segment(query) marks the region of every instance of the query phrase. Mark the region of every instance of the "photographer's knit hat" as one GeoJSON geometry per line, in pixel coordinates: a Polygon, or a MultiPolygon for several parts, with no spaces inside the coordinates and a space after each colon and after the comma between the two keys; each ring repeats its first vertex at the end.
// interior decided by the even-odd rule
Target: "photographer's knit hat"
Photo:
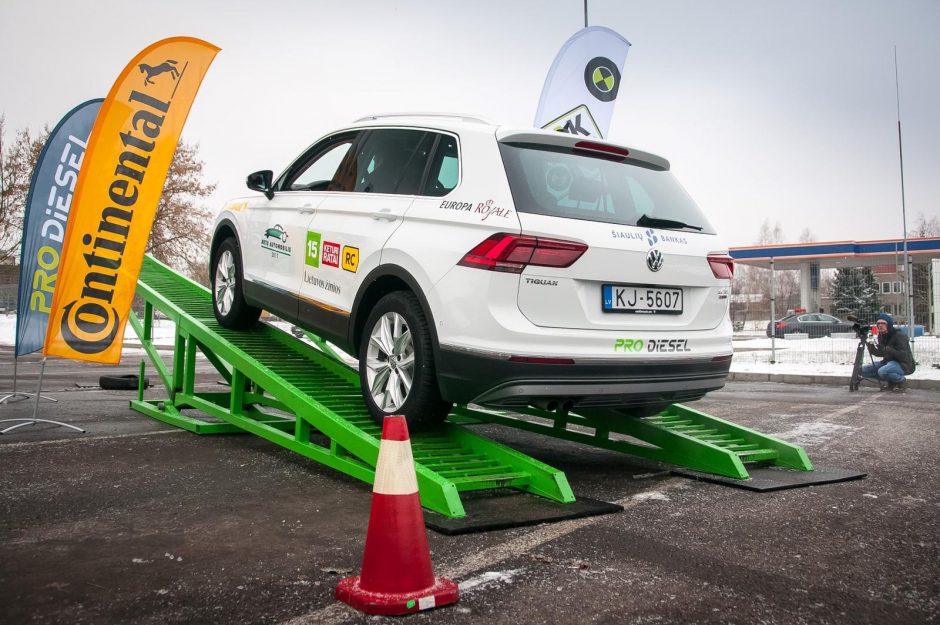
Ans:
{"type": "Polygon", "coordinates": [[[883,312],[878,315],[877,320],[884,320],[887,324],[889,331],[893,329],[894,325],[892,316],[887,313],[883,312]]]}

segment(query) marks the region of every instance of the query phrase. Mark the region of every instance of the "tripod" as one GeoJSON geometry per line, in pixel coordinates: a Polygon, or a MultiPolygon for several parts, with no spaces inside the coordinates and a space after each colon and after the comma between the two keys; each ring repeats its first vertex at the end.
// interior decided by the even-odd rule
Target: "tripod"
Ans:
{"type": "MultiPolygon", "coordinates": [[[[849,320],[855,321],[853,327],[859,340],[856,352],[852,374],[849,383],[849,390],[853,392],[858,391],[860,383],[864,379],[862,375],[862,370],[864,355],[866,351],[868,334],[867,329],[862,327],[856,320],[849,316],[849,320]]],[[[874,364],[874,360],[871,356],[871,363],[874,364]]],[[[881,384],[879,379],[878,383],[880,388],[881,384]]]]}

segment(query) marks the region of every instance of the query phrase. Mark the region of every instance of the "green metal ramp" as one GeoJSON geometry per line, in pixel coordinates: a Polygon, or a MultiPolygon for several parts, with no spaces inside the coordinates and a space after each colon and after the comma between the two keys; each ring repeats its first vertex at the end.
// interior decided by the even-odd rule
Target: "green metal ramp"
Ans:
{"type": "MultiPolygon", "coordinates": [[[[381,429],[369,416],[361,396],[358,374],[315,337],[320,350],[284,331],[262,323],[250,331],[233,331],[217,324],[209,291],[148,256],[144,262],[138,283],[138,294],[145,301],[143,321],[131,314],[130,320],[169,394],[165,400],[145,400],[143,396],[144,361],[140,366],[141,389],[130,407],[159,420],[201,434],[252,433],[368,483],[373,483],[381,429]],[[171,367],[163,361],[151,337],[155,309],[176,325],[171,367]],[[195,391],[196,352],[201,352],[230,386],[219,392],[195,391]]],[[[643,419],[627,418],[610,410],[579,414],[523,409],[512,413],[456,406],[445,423],[431,431],[412,435],[412,444],[422,505],[451,518],[466,516],[460,492],[511,487],[566,504],[575,500],[564,473],[519,452],[471,432],[459,423],[485,422],[501,424],[696,470],[743,480],[749,477],[744,463],[760,462],[809,472],[813,468],[803,449],[678,404],[657,415],[643,419]]]]}
{"type": "MultiPolygon", "coordinates": [[[[132,315],[131,322],[170,396],[165,400],[144,400],[142,387],[130,407],[157,419],[200,434],[250,432],[371,484],[382,430],[369,416],[360,393],[358,374],[345,364],[289,334],[264,324],[249,331],[235,331],[220,327],[213,314],[210,292],[147,256],[139,278],[138,293],[146,303],[142,322],[132,315]],[[152,341],[153,309],[159,310],[175,324],[175,344],[171,369],[164,363],[152,341]],[[200,392],[195,390],[196,351],[202,352],[230,385],[228,392],[200,392]],[[219,420],[213,421],[183,413],[191,408],[219,420]],[[323,444],[311,432],[323,434],[328,442],[323,444]]],[[[423,506],[451,517],[465,516],[459,492],[510,487],[565,503],[575,501],[563,472],[449,422],[431,431],[413,435],[412,444],[421,499],[423,506]]]]}

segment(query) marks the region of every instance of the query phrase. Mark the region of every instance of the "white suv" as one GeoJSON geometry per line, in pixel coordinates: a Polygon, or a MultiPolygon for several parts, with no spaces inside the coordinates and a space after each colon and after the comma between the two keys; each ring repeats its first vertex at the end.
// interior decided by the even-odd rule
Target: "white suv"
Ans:
{"type": "Polygon", "coordinates": [[[674,402],[694,400],[724,385],[732,355],[728,308],[733,264],[702,212],[670,174],[668,161],[648,153],[557,132],[499,127],[468,117],[420,114],[369,117],[318,140],[275,179],[271,170],[250,174],[246,184],[259,194],[227,203],[217,220],[209,259],[215,314],[222,326],[244,329],[255,324],[262,308],[313,332],[358,357],[364,400],[374,418],[403,413],[414,427],[443,420],[453,403],[511,407],[533,405],[550,410],[617,409],[627,416],[649,415],[674,402]]]}

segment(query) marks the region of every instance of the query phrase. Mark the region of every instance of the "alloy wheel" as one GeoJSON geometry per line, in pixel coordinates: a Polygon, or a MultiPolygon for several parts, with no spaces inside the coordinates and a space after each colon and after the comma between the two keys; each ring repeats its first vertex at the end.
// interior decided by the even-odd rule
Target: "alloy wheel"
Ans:
{"type": "Polygon", "coordinates": [[[234,292],[237,280],[236,275],[236,269],[233,255],[231,251],[226,249],[221,255],[217,263],[215,278],[215,301],[217,309],[223,316],[228,314],[231,310],[234,299],[234,292]]]}
{"type": "Polygon", "coordinates": [[[414,379],[415,361],[414,341],[405,319],[397,312],[387,312],[378,319],[371,332],[366,357],[366,369],[368,388],[374,402],[384,413],[400,409],[407,399],[414,379]]]}

